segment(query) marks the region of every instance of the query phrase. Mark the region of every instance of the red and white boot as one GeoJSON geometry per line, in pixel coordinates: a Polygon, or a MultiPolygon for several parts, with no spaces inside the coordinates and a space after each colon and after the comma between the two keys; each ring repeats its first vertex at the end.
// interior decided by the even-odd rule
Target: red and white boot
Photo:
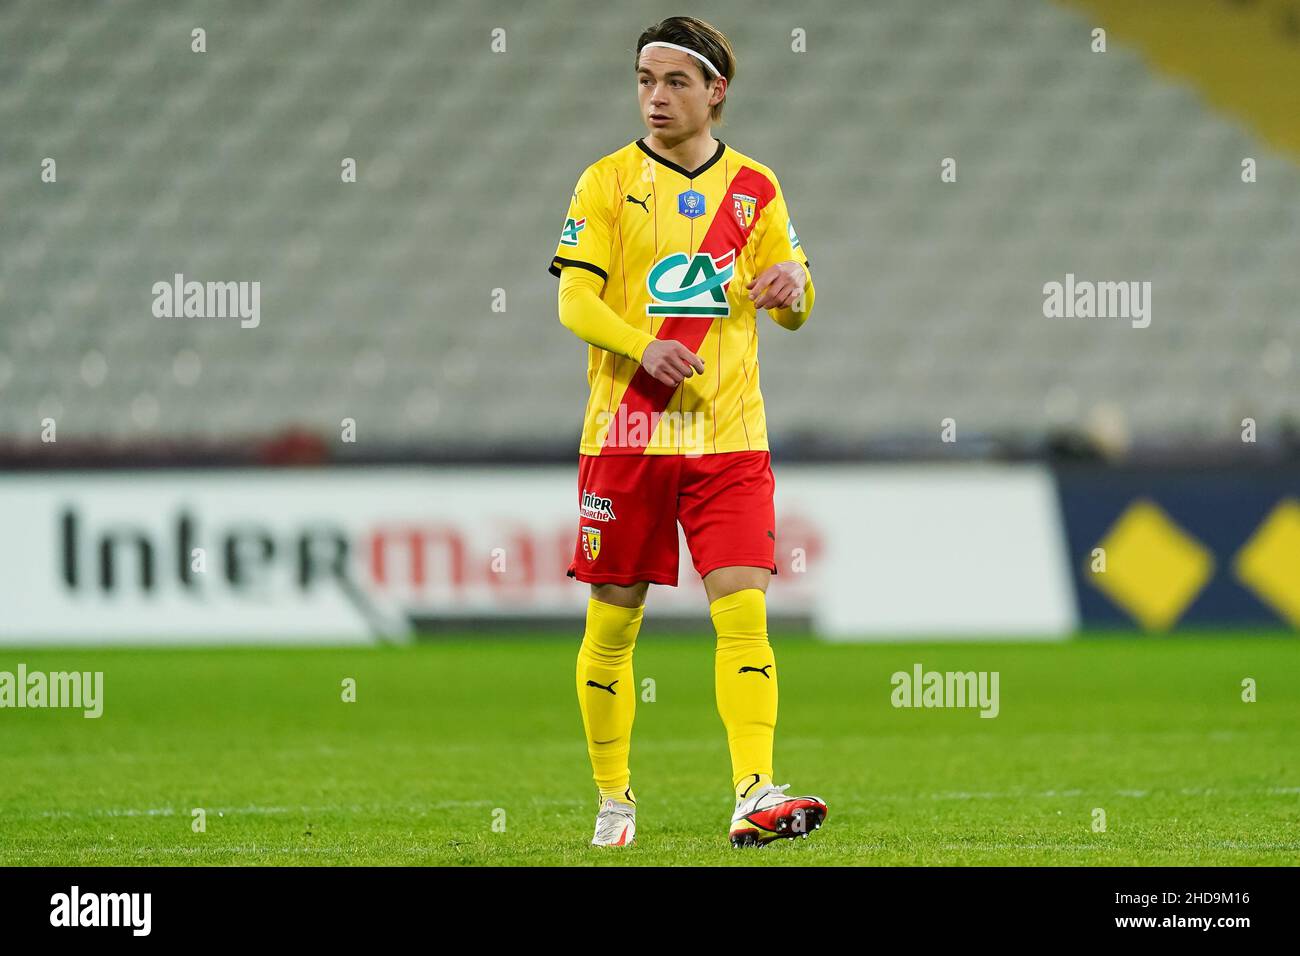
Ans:
{"type": "Polygon", "coordinates": [[[791,797],[785,794],[790,784],[778,786],[768,786],[738,802],[730,825],[730,841],[733,847],[761,846],[781,838],[807,837],[812,831],[820,828],[827,817],[828,809],[824,801],[814,796],[791,797]]]}

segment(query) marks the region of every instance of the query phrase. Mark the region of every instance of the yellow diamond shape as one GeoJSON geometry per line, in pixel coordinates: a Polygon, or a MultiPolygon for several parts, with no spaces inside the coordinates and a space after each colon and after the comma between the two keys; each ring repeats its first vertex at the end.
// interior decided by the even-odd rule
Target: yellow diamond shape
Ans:
{"type": "Polygon", "coordinates": [[[1238,579],[1294,626],[1300,629],[1300,504],[1294,499],[1286,499],[1278,504],[1234,558],[1234,573],[1238,579]]]}
{"type": "Polygon", "coordinates": [[[1089,575],[1093,584],[1119,606],[1126,610],[1148,630],[1166,630],[1174,624],[1211,578],[1214,570],[1214,558],[1211,552],[1184,531],[1156,504],[1147,500],[1140,500],[1131,505],[1111,528],[1099,544],[1106,553],[1106,571],[1089,575]]]}

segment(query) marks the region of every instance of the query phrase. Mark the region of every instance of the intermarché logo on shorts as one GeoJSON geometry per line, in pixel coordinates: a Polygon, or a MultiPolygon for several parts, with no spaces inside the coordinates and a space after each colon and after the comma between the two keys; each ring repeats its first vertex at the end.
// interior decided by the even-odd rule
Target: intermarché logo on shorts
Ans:
{"type": "Polygon", "coordinates": [[[702,413],[674,411],[661,411],[645,412],[620,406],[616,413],[605,410],[597,413],[597,443],[603,447],[660,448],[673,448],[687,454],[704,454],[704,417],[702,413]]]}

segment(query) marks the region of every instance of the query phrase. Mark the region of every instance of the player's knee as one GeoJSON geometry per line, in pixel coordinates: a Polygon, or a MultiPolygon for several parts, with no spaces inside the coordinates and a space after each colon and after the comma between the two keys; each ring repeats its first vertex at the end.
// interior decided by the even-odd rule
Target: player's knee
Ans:
{"type": "Polygon", "coordinates": [[[712,602],[743,590],[755,589],[765,593],[771,578],[770,570],[763,568],[737,566],[720,568],[711,572],[703,578],[709,600],[712,602]]]}
{"type": "Polygon", "coordinates": [[[595,599],[604,603],[627,608],[633,608],[641,606],[644,602],[648,589],[648,582],[639,582],[629,586],[610,584],[592,584],[591,596],[595,599]]]}

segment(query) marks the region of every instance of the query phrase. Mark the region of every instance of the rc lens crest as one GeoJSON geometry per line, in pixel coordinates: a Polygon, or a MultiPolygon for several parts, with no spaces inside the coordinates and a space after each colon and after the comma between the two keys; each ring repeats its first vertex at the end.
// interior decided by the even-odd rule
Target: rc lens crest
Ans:
{"type": "Polygon", "coordinates": [[[734,211],[737,219],[744,229],[748,230],[753,222],[756,209],[757,197],[736,193],[732,193],[734,211]]]}

